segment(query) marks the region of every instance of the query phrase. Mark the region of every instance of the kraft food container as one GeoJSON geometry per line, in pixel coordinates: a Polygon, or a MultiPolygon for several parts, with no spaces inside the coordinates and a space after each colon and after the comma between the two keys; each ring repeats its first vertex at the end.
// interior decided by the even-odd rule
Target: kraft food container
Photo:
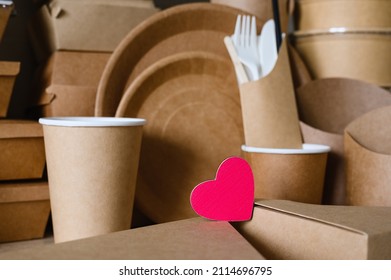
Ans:
{"type": "MultiPolygon", "coordinates": [[[[269,19],[273,18],[273,14],[272,1],[266,0],[214,0],[210,0],[211,3],[235,7],[244,11],[252,14],[258,17],[262,22],[266,22],[269,19]]],[[[279,10],[280,14],[281,28],[283,32],[287,32],[288,28],[289,18],[293,13],[295,4],[295,0],[279,0],[279,10]]]]}
{"type": "Polygon", "coordinates": [[[40,238],[44,236],[50,212],[49,191],[47,182],[27,181],[19,182],[0,182],[0,242],[7,242],[25,240],[40,238]]]}
{"type": "Polygon", "coordinates": [[[56,118],[41,118],[39,123],[43,124],[52,214],[54,237],[56,243],[78,239],[129,229],[131,222],[143,126],[146,120],[141,119],[119,118],[69,117],[58,117],[56,118]]]}
{"type": "Polygon", "coordinates": [[[384,206],[391,207],[391,131],[389,123],[391,116],[391,106],[386,106],[369,112],[354,121],[345,129],[344,140],[346,164],[347,205],[369,206],[384,206]]]}
{"type": "Polygon", "coordinates": [[[391,207],[385,207],[318,205],[282,200],[256,200],[252,220],[234,224],[239,232],[260,252],[268,259],[317,260],[363,260],[368,259],[391,260],[391,252],[391,207]]]}
{"type": "Polygon", "coordinates": [[[8,22],[10,16],[13,9],[13,2],[11,1],[0,1],[2,2],[0,5],[0,43],[2,38],[8,22]]]}
{"type": "Polygon", "coordinates": [[[255,197],[263,199],[280,199],[317,204],[321,204],[322,200],[323,189],[328,151],[330,151],[330,147],[322,145],[310,144],[303,144],[303,149],[267,149],[244,146],[242,146],[242,153],[244,158],[249,164],[253,170],[255,187],[255,197]]]}
{"type": "Polygon", "coordinates": [[[34,47],[41,57],[58,50],[112,52],[125,35],[133,28],[147,18],[160,10],[155,8],[152,0],[134,1],[122,0],[110,1],[106,0],[100,1],[77,1],[53,0],[42,6],[32,18],[30,25],[30,31],[34,47]]]}
{"type": "Polygon", "coordinates": [[[36,83],[36,87],[33,105],[30,109],[30,113],[39,117],[64,116],[94,116],[95,98],[99,81],[104,68],[111,54],[104,52],[55,51],[46,62],[42,63],[41,68],[37,74],[39,78],[36,83]]]}
{"type": "Polygon", "coordinates": [[[19,73],[20,67],[20,63],[16,62],[0,61],[0,117],[6,117],[14,86],[16,77],[19,73]]]}
{"type": "Polygon", "coordinates": [[[298,30],[306,31],[314,29],[327,29],[335,27],[358,28],[391,28],[391,2],[386,0],[359,0],[361,1],[352,0],[297,0],[294,13],[295,27],[298,30]]]}
{"type": "Polygon", "coordinates": [[[0,167],[0,180],[34,179],[42,178],[45,165],[45,156],[43,135],[42,128],[36,121],[22,120],[12,120],[4,119],[0,121],[0,167]]]}
{"type": "Polygon", "coordinates": [[[344,159],[344,130],[351,122],[368,112],[378,108],[391,105],[391,94],[387,91],[376,85],[357,80],[342,78],[326,78],[312,81],[298,88],[296,92],[296,97],[301,123],[301,130],[304,142],[322,144],[330,146],[331,150],[328,156],[323,200],[323,204],[346,204],[345,168],[344,159]]]}
{"type": "Polygon", "coordinates": [[[382,87],[390,87],[391,83],[391,51],[391,28],[385,29],[377,29],[357,30],[340,28],[329,30],[305,32],[297,32],[293,33],[293,43],[309,70],[314,79],[322,78],[337,77],[350,78],[364,81],[375,84],[382,87]]]}

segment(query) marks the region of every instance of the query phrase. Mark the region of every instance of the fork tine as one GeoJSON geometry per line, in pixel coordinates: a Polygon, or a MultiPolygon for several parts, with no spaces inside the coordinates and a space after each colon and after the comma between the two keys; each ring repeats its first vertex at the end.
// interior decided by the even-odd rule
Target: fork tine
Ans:
{"type": "Polygon", "coordinates": [[[236,22],[235,27],[234,33],[232,37],[233,43],[237,45],[238,43],[239,45],[239,40],[241,32],[240,33],[241,29],[241,15],[238,15],[237,18],[236,22]]]}
{"type": "Polygon", "coordinates": [[[249,42],[250,40],[250,45],[254,45],[253,46],[257,44],[257,38],[256,21],[255,16],[252,16],[251,20],[250,37],[249,42]]]}
{"type": "Polygon", "coordinates": [[[240,44],[241,46],[245,46],[246,38],[245,39],[246,35],[245,37],[246,29],[246,16],[243,16],[242,19],[240,35],[240,44]]]}
{"type": "Polygon", "coordinates": [[[251,44],[251,16],[247,16],[247,33],[246,31],[247,39],[247,46],[249,47],[251,44]]]}

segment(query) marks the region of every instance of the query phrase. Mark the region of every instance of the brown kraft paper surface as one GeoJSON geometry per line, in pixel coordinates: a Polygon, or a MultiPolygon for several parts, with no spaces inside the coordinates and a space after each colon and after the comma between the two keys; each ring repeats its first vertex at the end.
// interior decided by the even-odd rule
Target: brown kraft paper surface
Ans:
{"type": "Polygon", "coordinates": [[[240,91],[245,137],[245,142],[247,146],[270,148],[293,148],[298,149],[302,148],[301,132],[300,131],[293,84],[291,76],[286,40],[284,40],[280,50],[278,59],[275,67],[270,74],[259,80],[247,83],[240,86],[240,91]]]}

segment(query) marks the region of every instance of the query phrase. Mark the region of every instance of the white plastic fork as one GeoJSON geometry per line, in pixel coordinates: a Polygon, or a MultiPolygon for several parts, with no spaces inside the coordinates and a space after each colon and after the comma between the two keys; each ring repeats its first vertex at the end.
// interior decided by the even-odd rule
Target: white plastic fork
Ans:
{"type": "Polygon", "coordinates": [[[250,80],[258,80],[261,76],[261,67],[258,48],[258,39],[256,27],[256,20],[254,16],[244,16],[238,15],[236,23],[235,28],[234,34],[232,36],[232,40],[234,44],[240,60],[245,66],[247,71],[248,76],[250,80]]]}

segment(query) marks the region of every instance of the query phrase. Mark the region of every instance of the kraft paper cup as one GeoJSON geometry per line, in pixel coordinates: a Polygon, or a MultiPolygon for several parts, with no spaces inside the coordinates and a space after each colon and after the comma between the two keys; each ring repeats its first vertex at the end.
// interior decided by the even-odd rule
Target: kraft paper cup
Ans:
{"type": "Polygon", "coordinates": [[[255,190],[255,197],[262,199],[276,199],[289,200],[306,203],[321,204],[327,158],[330,148],[329,146],[313,144],[303,144],[303,149],[272,149],[252,147],[243,145],[242,150],[243,156],[250,165],[254,174],[255,190]]]}
{"type": "Polygon", "coordinates": [[[41,118],[39,121],[43,126],[53,224],[54,238],[56,243],[104,234],[111,232],[129,229],[131,222],[139,157],[142,135],[142,130],[145,120],[133,118],[63,117],[54,117],[52,118],[41,118]]]}

